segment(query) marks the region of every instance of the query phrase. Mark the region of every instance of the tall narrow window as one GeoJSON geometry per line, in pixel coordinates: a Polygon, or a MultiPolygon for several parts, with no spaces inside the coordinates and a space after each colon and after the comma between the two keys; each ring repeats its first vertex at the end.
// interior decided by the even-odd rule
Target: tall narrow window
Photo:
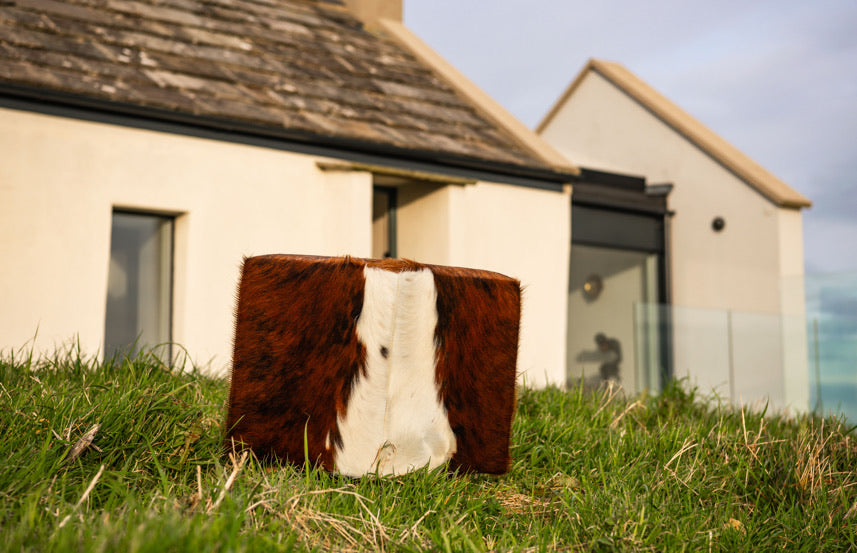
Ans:
{"type": "Polygon", "coordinates": [[[397,257],[396,223],[397,189],[393,187],[376,186],[373,191],[372,234],[372,258],[379,258],[397,257]]]}
{"type": "Polygon", "coordinates": [[[111,245],[105,326],[105,356],[109,358],[117,353],[133,353],[145,347],[164,345],[166,349],[159,351],[167,361],[170,357],[172,277],[173,221],[171,217],[149,214],[115,211],[112,218],[111,245]]]}

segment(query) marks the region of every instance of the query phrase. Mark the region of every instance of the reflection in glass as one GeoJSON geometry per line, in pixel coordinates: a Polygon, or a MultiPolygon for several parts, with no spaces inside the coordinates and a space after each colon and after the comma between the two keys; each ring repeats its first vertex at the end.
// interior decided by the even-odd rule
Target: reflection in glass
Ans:
{"type": "Polygon", "coordinates": [[[658,344],[635,344],[634,304],[658,302],[658,254],[578,244],[572,244],[570,260],[570,274],[568,300],[567,375],[570,386],[582,379],[585,386],[597,386],[608,380],[620,382],[625,389],[632,393],[649,385],[647,375],[637,373],[645,368],[637,365],[638,348],[657,349],[658,344]]]}
{"type": "MultiPolygon", "coordinates": [[[[109,264],[105,326],[105,357],[109,358],[118,353],[130,355],[143,348],[169,343],[171,338],[171,308],[172,244],[173,223],[171,218],[157,215],[114,212],[112,221],[110,266],[109,264]]],[[[169,359],[169,348],[165,355],[169,359]]]]}

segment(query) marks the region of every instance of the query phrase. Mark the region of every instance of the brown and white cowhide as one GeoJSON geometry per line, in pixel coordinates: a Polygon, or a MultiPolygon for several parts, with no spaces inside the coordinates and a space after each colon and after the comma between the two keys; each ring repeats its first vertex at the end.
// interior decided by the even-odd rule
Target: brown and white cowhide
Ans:
{"type": "Polygon", "coordinates": [[[297,464],[305,463],[305,445],[311,462],[348,476],[401,474],[425,466],[434,468],[448,462],[453,469],[499,474],[508,471],[510,429],[515,406],[516,364],[520,315],[520,285],[517,280],[487,271],[418,264],[412,261],[272,255],[245,258],[239,290],[227,426],[227,443],[242,442],[260,457],[275,456],[297,464]]]}

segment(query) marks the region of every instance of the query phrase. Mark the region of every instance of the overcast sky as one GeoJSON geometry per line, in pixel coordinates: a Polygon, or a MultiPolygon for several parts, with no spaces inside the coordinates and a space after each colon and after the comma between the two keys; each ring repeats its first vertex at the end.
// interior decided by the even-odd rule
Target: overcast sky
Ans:
{"type": "Polygon", "coordinates": [[[814,207],[804,212],[805,257],[807,273],[857,271],[857,0],[781,1],[600,0],[596,2],[562,0],[404,0],[405,21],[409,28],[527,125],[533,128],[591,56],[620,63],[812,201],[814,207]]]}

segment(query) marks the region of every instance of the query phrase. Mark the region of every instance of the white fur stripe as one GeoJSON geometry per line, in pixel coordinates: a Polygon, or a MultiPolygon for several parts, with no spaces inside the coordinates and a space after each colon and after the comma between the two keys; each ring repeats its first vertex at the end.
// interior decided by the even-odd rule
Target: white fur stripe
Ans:
{"type": "Polygon", "coordinates": [[[434,337],[438,319],[436,308],[437,295],[431,270],[399,273],[399,292],[397,296],[394,343],[390,353],[391,369],[389,384],[387,416],[385,423],[385,439],[395,447],[395,454],[390,457],[388,467],[382,467],[387,472],[398,474],[427,465],[432,469],[447,461],[455,451],[455,438],[450,426],[444,406],[440,403],[436,378],[436,351],[434,337]]]}
{"type": "Polygon", "coordinates": [[[356,327],[357,336],[366,348],[366,374],[360,376],[352,389],[345,417],[338,417],[338,427],[343,445],[336,450],[335,465],[337,470],[345,475],[358,476],[370,470],[379,448],[384,442],[384,424],[386,409],[386,400],[390,369],[389,355],[385,359],[381,352],[382,347],[389,349],[392,342],[398,274],[392,272],[366,268],[364,269],[365,283],[363,305],[356,327]]]}
{"type": "Polygon", "coordinates": [[[346,415],[337,421],[344,446],[337,450],[335,462],[337,471],[347,475],[357,476],[377,470],[379,474],[399,474],[427,465],[432,469],[446,462],[456,450],[456,443],[443,406],[439,401],[438,390],[435,380],[435,357],[434,334],[437,322],[436,293],[433,274],[428,269],[398,273],[367,267],[364,271],[366,281],[363,308],[357,326],[357,334],[367,351],[366,376],[359,379],[353,388],[346,415]]]}

